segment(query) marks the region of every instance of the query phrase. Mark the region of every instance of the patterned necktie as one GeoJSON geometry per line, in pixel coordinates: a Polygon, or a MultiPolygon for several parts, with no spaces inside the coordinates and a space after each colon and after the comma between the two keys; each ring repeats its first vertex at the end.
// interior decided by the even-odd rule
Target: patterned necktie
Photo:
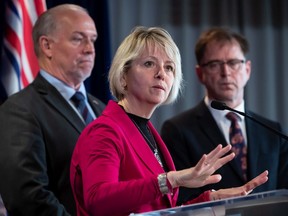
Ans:
{"type": "Polygon", "coordinates": [[[71,99],[74,103],[77,109],[82,116],[84,121],[85,121],[86,125],[93,121],[93,118],[90,112],[89,111],[87,105],[86,107],[85,99],[84,95],[80,92],[76,92],[71,98],[71,99]]]}
{"type": "Polygon", "coordinates": [[[246,174],[247,168],[247,146],[246,148],[244,137],[242,133],[240,125],[238,123],[238,119],[239,117],[233,112],[228,112],[230,113],[226,114],[226,118],[230,120],[231,121],[231,125],[229,131],[229,136],[230,142],[232,146],[232,150],[235,154],[235,159],[240,169],[243,173],[243,177],[245,180],[246,182],[247,178],[247,172],[246,174]]]}

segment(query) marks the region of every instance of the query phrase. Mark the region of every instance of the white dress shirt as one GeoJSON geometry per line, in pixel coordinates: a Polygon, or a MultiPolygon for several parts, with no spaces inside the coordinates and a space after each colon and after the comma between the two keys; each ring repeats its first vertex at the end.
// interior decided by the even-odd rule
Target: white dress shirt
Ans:
{"type": "MultiPolygon", "coordinates": [[[[213,108],[210,106],[211,102],[211,99],[210,101],[206,95],[204,101],[212,115],[221,131],[222,131],[227,142],[228,143],[230,143],[229,138],[229,129],[231,125],[231,121],[226,118],[226,114],[231,111],[227,110],[217,110],[213,108]]],[[[247,145],[247,135],[246,131],[245,120],[244,116],[240,115],[236,113],[239,118],[238,122],[240,126],[245,140],[245,144],[247,145]]],[[[245,107],[244,105],[245,103],[243,99],[242,101],[238,107],[232,108],[241,112],[245,112],[245,107]]]]}

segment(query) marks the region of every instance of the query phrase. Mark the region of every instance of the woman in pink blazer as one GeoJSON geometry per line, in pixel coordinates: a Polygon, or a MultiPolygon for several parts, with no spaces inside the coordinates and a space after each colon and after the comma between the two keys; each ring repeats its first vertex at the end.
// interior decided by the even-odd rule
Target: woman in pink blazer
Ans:
{"type": "MultiPolygon", "coordinates": [[[[182,82],[181,60],[178,48],[167,31],[161,28],[153,28],[137,27],[122,43],[116,53],[109,74],[110,89],[118,102],[110,101],[101,116],[85,128],[78,141],[72,157],[70,179],[77,206],[78,215],[128,215],[132,213],[146,212],[175,206],[180,186],[193,188],[221,181],[221,176],[212,173],[234,158],[234,153],[228,153],[231,148],[230,144],[224,148],[220,145],[208,154],[203,156],[196,166],[185,170],[176,171],[170,155],[165,145],[157,132],[149,120],[155,110],[159,105],[171,103],[177,98],[182,82]]],[[[269,172],[265,171],[246,185],[237,188],[214,191],[207,191],[187,204],[247,194],[255,187],[267,181],[269,172]]]]}

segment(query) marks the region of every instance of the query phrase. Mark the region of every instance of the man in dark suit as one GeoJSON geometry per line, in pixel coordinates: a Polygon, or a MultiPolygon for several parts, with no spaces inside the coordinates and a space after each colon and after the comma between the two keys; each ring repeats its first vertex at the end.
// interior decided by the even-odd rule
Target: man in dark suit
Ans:
{"type": "Polygon", "coordinates": [[[71,99],[75,92],[81,92],[84,96],[86,105],[93,119],[100,115],[105,106],[101,101],[86,93],[85,87],[83,83],[86,78],[90,76],[94,63],[95,54],[94,43],[97,38],[97,31],[93,20],[83,8],[75,5],[66,4],[52,8],[41,15],[33,28],[34,49],[40,65],[40,72],[32,83],[21,91],[9,97],[0,108],[0,135],[1,139],[0,150],[0,192],[9,215],[27,215],[31,216],[48,215],[76,215],[75,204],[69,180],[69,172],[71,156],[78,138],[85,125],[84,120],[71,99]]]}
{"type": "MultiPolygon", "coordinates": [[[[175,163],[176,169],[181,170],[195,165],[202,155],[209,152],[220,143],[224,145],[230,144],[229,133],[231,122],[224,116],[229,112],[216,110],[210,107],[211,100],[215,100],[223,102],[228,106],[234,109],[247,113],[273,128],[277,130],[281,131],[281,127],[279,123],[267,119],[245,109],[244,98],[244,88],[250,77],[251,69],[251,62],[244,57],[249,49],[248,41],[241,35],[224,28],[212,28],[202,34],[196,44],[195,51],[197,60],[196,73],[201,83],[205,86],[206,92],[206,96],[197,106],[178,115],[164,122],[161,132],[162,137],[168,148],[175,163]]],[[[243,177],[242,172],[237,166],[235,158],[216,172],[222,174],[222,179],[219,183],[195,189],[180,189],[180,193],[178,201],[180,203],[197,196],[204,191],[210,189],[219,189],[239,186],[250,180],[266,169],[269,171],[269,180],[264,184],[256,188],[254,192],[259,192],[283,188],[288,188],[288,147],[287,142],[274,133],[260,125],[242,116],[238,116],[238,121],[244,137],[245,144],[245,151],[247,162],[244,163],[246,178],[243,177]]]]}

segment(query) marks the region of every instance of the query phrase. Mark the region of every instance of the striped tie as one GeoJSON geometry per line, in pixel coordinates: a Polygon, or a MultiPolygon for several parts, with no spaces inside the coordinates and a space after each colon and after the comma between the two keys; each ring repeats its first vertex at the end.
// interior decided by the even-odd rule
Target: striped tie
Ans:
{"type": "Polygon", "coordinates": [[[71,99],[74,103],[77,109],[83,118],[84,122],[85,120],[86,125],[93,121],[93,118],[90,112],[89,111],[87,105],[86,107],[85,99],[84,95],[80,92],[76,92],[71,98],[71,99]]]}
{"type": "Polygon", "coordinates": [[[231,125],[229,131],[229,135],[230,143],[232,146],[232,150],[235,154],[235,159],[239,167],[243,174],[243,178],[244,178],[246,182],[247,178],[247,173],[246,175],[247,167],[247,146],[246,148],[244,137],[242,133],[240,125],[238,123],[238,115],[232,112],[228,112],[230,113],[226,114],[226,118],[230,120],[231,121],[231,125]]]}

